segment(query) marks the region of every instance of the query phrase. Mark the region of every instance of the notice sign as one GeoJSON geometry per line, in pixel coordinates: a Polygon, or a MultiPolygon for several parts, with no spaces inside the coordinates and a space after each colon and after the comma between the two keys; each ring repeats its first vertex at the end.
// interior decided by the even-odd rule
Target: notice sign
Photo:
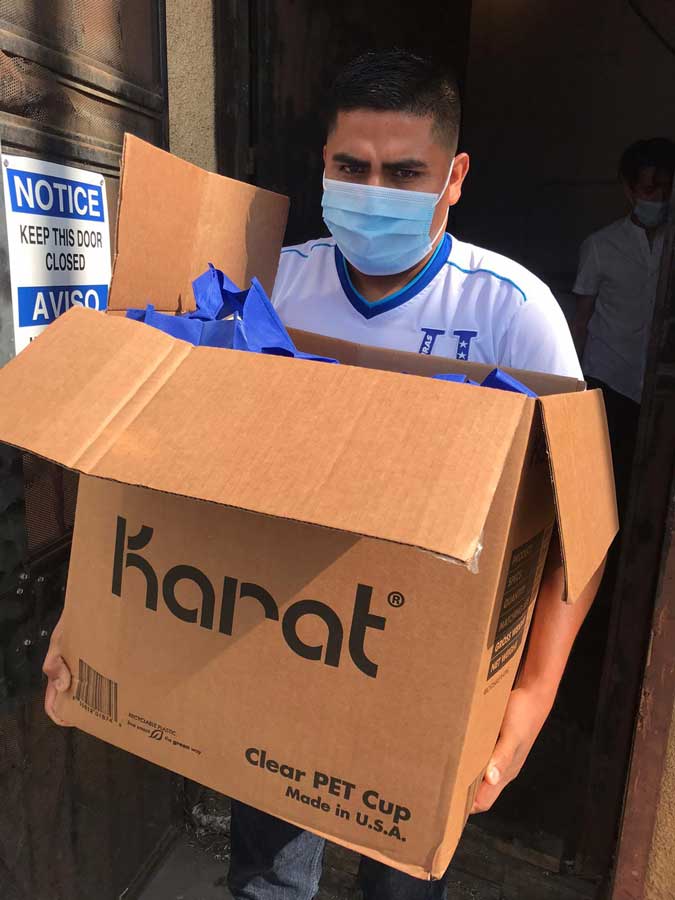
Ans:
{"type": "Polygon", "coordinates": [[[109,225],[104,178],[100,174],[25,157],[2,155],[2,166],[13,304],[15,352],[19,352],[51,322],[75,304],[101,310],[106,309],[111,271],[109,225]]]}

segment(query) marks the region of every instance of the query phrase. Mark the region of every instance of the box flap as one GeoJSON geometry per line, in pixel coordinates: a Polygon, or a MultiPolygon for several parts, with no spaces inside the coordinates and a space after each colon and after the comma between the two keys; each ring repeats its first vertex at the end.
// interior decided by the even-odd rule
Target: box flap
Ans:
{"type": "MultiPolygon", "coordinates": [[[[459,360],[441,356],[428,355],[350,342],[331,337],[294,329],[289,330],[297,347],[306,352],[338,359],[342,363],[364,367],[428,376],[445,373],[463,373],[480,383],[496,366],[459,360]]],[[[514,369],[504,369],[540,396],[561,393],[571,393],[585,390],[585,383],[576,379],[537,372],[514,369]]]]}
{"type": "Polygon", "coordinates": [[[411,545],[470,564],[476,558],[483,529],[515,431],[524,416],[533,418],[537,402],[523,396],[380,371],[209,348],[195,348],[135,321],[74,307],[0,371],[0,439],[87,474],[411,545]]]}
{"type": "Polygon", "coordinates": [[[611,453],[604,405],[601,391],[593,390],[580,394],[543,397],[540,400],[552,474],[558,518],[558,523],[566,578],[567,600],[573,601],[577,599],[602,561],[618,529],[618,522],[611,453]]]}
{"type": "Polygon", "coordinates": [[[116,255],[109,299],[110,311],[144,307],[152,302],[157,309],[168,312],[194,310],[192,282],[212,262],[242,288],[256,275],[269,294],[273,287],[288,211],[288,199],[281,195],[205,171],[127,133],[124,144],[117,229],[116,255]]]}

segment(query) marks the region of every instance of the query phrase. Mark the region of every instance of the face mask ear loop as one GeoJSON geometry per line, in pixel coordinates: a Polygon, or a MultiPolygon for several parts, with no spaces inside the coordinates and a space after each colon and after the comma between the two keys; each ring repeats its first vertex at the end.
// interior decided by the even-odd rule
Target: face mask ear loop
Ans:
{"type": "MultiPolygon", "coordinates": [[[[448,186],[452,173],[455,159],[453,158],[444,186],[438,195],[436,205],[438,205],[448,186]]],[[[449,209],[440,228],[432,239],[431,244],[435,244],[437,240],[444,231],[447,225],[449,214],[449,209]]]]}
{"type": "Polygon", "coordinates": [[[442,225],[436,234],[431,240],[431,244],[434,245],[441,234],[444,232],[447,225],[448,216],[447,214],[442,225]]]}
{"type": "Polygon", "coordinates": [[[453,171],[455,158],[453,156],[450,166],[448,174],[443,187],[437,196],[436,205],[438,205],[446,190],[450,181],[451,176],[453,171]]]}

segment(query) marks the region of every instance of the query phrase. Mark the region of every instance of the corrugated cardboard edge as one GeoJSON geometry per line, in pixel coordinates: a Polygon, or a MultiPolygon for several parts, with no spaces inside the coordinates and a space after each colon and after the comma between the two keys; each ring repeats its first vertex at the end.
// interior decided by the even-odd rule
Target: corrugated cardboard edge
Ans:
{"type": "MultiPolygon", "coordinates": [[[[342,364],[400,372],[427,377],[443,373],[462,373],[477,381],[481,381],[494,369],[496,365],[459,360],[448,357],[422,354],[408,351],[395,350],[358,343],[291,328],[289,332],[298,348],[306,352],[338,358],[342,364]]],[[[500,367],[541,396],[556,393],[572,393],[585,390],[585,383],[574,378],[539,372],[500,367]]]]}
{"type": "MultiPolygon", "coordinates": [[[[441,838],[432,858],[431,871],[442,873],[452,859],[471,812],[471,808],[495,744],[491,739],[482,759],[476,760],[480,772],[466,785],[466,779],[462,785],[467,787],[461,824],[456,817],[458,780],[469,742],[475,740],[471,730],[482,721],[485,683],[482,678],[485,653],[478,653],[476,658],[475,689],[467,701],[459,768],[455,770],[456,777],[454,781],[444,772],[443,786],[447,780],[454,785],[450,788],[442,788],[439,792],[439,818],[446,822],[441,838]]],[[[505,477],[510,462],[519,466],[508,517],[512,524],[515,509],[527,478],[527,448],[535,438],[532,434],[533,428],[539,429],[538,410],[529,408],[532,413],[526,417],[524,410],[502,473],[500,487],[505,477]],[[523,464],[518,465],[517,460],[524,460],[523,464]]],[[[519,664],[525,653],[526,641],[524,641],[512,662],[512,673],[506,680],[501,682],[498,690],[510,694],[517,675],[519,664]]],[[[495,591],[503,573],[507,576],[507,555],[510,551],[508,539],[502,550],[495,591]]],[[[492,622],[492,616],[486,622],[486,630],[475,637],[478,643],[483,647],[490,644],[488,639],[492,622]]],[[[530,627],[536,604],[536,599],[528,606],[527,621],[527,631],[530,627]]]]}
{"type": "Polygon", "coordinates": [[[565,601],[576,601],[601,564],[619,528],[609,436],[603,398],[600,390],[591,390],[578,395],[558,395],[540,398],[539,402],[547,444],[565,577],[565,601]]]}
{"type": "MultiPolygon", "coordinates": [[[[115,223],[115,240],[114,244],[115,250],[112,262],[110,287],[109,294],[109,299],[113,289],[115,280],[115,270],[117,266],[119,255],[119,244],[120,224],[123,196],[125,192],[125,160],[128,150],[129,133],[125,132],[123,138],[123,143],[120,170],[120,179],[117,199],[117,203],[115,223]]],[[[105,313],[109,314],[109,303],[105,313]]],[[[118,314],[126,314],[121,312],[118,314]]]]}
{"type": "Polygon", "coordinates": [[[305,831],[309,831],[330,842],[341,846],[353,852],[366,855],[370,858],[389,867],[398,870],[419,880],[423,880],[428,882],[438,880],[445,873],[441,872],[434,875],[434,869],[429,870],[423,867],[402,863],[382,854],[371,848],[343,840],[329,834],[310,828],[296,821],[276,815],[275,816],[305,831]]]}
{"type": "Polygon", "coordinates": [[[144,307],[151,302],[159,310],[171,313],[185,312],[194,308],[192,281],[202,273],[210,261],[244,289],[255,274],[267,292],[271,293],[278,266],[289,206],[289,199],[281,194],[202,169],[131,134],[125,134],[117,212],[115,251],[108,305],[110,312],[144,307]],[[167,254],[166,241],[171,241],[174,235],[182,241],[184,253],[167,254]],[[154,181],[157,193],[149,198],[147,180],[154,181]],[[160,177],[167,181],[167,191],[157,187],[160,177]],[[234,217],[219,210],[235,208],[234,217]],[[174,194],[177,189],[179,193],[178,206],[174,194]]]}

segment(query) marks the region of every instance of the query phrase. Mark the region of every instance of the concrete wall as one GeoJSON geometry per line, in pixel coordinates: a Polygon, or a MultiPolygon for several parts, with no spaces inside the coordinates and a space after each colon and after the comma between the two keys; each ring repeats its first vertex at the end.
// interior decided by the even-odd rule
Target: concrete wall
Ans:
{"type": "Polygon", "coordinates": [[[217,167],[215,116],[215,67],[213,21],[213,4],[220,0],[166,0],[167,55],[170,127],[170,148],[173,153],[208,170],[215,171],[217,167]]]}
{"type": "MultiPolygon", "coordinates": [[[[465,97],[464,148],[473,155],[473,167],[456,221],[458,234],[519,259],[561,290],[570,284],[575,269],[578,245],[589,232],[624,214],[624,199],[616,181],[617,160],[625,146],[636,139],[663,134],[675,138],[675,59],[625,3],[614,0],[473,0],[469,61],[465,97]]],[[[675,10],[669,13],[675,31],[675,10]]]]}

